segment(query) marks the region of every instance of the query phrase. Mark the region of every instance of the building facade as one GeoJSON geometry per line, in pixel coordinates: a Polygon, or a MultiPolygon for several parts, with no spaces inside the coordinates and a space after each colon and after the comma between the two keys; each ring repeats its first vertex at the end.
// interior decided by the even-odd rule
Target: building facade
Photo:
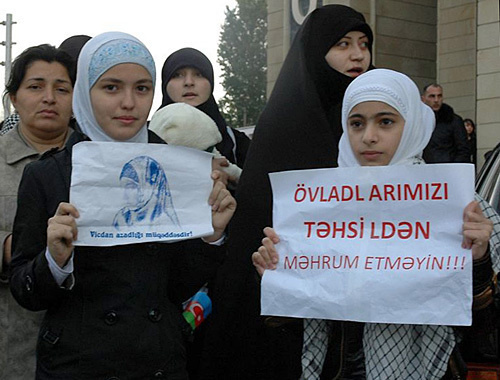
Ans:
{"type": "Polygon", "coordinates": [[[268,0],[268,34],[267,38],[268,62],[267,93],[271,92],[296,30],[307,13],[319,6],[329,4],[344,4],[362,12],[373,30],[375,38],[373,53],[374,65],[380,68],[390,68],[408,74],[421,89],[426,83],[437,82],[443,86],[445,102],[453,107],[456,113],[465,118],[470,118],[476,122],[477,130],[479,166],[484,162],[483,154],[500,142],[500,0],[346,0],[342,1],[316,0],[268,0]]]}

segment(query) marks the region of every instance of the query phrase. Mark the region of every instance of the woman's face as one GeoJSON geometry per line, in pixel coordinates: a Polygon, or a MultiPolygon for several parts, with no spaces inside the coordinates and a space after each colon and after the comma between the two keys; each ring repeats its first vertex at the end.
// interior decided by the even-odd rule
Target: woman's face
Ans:
{"type": "Polygon", "coordinates": [[[142,186],[136,182],[129,178],[125,178],[127,177],[121,179],[122,186],[124,187],[124,195],[125,203],[129,208],[134,209],[138,209],[144,207],[149,201],[153,195],[153,188],[150,186],[142,186]]]}
{"type": "Polygon", "coordinates": [[[144,195],[139,185],[134,181],[128,178],[122,178],[121,180],[123,188],[125,189],[124,194],[126,205],[132,208],[139,207],[144,204],[144,195]]]}
{"type": "Polygon", "coordinates": [[[363,32],[357,31],[350,31],[334,45],[330,49],[326,55],[325,58],[330,67],[341,73],[350,77],[354,78],[367,71],[368,67],[369,67],[371,55],[368,47],[369,45],[369,39],[363,32]]]}
{"type": "Polygon", "coordinates": [[[96,121],[107,135],[115,140],[121,141],[125,141],[135,136],[146,123],[148,115],[152,105],[154,91],[153,86],[153,82],[150,73],[141,65],[130,63],[123,63],[115,66],[106,71],[97,81],[91,89],[90,94],[91,102],[96,121]]]}
{"type": "Polygon", "coordinates": [[[466,121],[464,124],[468,135],[472,134],[474,130],[474,128],[471,122],[470,121],[466,121]]]}
{"type": "Polygon", "coordinates": [[[361,103],[355,106],[349,114],[347,124],[348,135],[351,147],[357,160],[361,166],[381,166],[389,164],[399,145],[402,135],[405,121],[398,111],[385,103],[376,101],[370,101],[361,103]]]}
{"type": "Polygon", "coordinates": [[[67,129],[72,112],[72,99],[73,87],[67,69],[61,64],[57,62],[48,62],[41,60],[33,61],[27,69],[24,77],[16,94],[10,96],[11,101],[20,116],[20,121],[21,128],[26,128],[33,134],[43,138],[44,134],[53,138],[53,134],[64,133],[67,129]]]}
{"type": "Polygon", "coordinates": [[[204,77],[198,69],[191,67],[185,67],[176,71],[167,84],[166,90],[170,98],[177,103],[182,102],[196,107],[206,102],[209,98],[212,91],[210,83],[208,79],[204,77]]]}

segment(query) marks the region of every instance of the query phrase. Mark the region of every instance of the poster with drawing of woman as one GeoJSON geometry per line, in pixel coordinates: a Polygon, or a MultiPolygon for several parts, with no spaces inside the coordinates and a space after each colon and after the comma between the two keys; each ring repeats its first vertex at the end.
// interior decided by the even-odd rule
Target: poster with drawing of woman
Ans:
{"type": "Polygon", "coordinates": [[[168,242],[207,236],[213,233],[211,218],[211,208],[207,202],[213,183],[210,176],[212,168],[212,154],[188,148],[163,144],[144,144],[128,143],[123,148],[122,143],[110,142],[81,142],[73,148],[72,159],[73,168],[71,177],[70,200],[80,212],[80,216],[77,220],[78,238],[74,245],[110,246],[146,242],[168,242]]]}

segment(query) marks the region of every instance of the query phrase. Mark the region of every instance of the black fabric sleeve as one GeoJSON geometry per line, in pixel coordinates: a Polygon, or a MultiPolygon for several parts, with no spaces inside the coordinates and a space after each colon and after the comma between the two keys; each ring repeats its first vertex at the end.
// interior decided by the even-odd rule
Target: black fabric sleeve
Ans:
{"type": "Polygon", "coordinates": [[[233,128],[233,132],[235,137],[236,143],[236,164],[241,168],[243,168],[246,157],[251,141],[249,137],[245,133],[233,128]]]}
{"type": "Polygon", "coordinates": [[[17,211],[14,223],[13,236],[13,256],[11,266],[11,276],[10,281],[11,291],[14,297],[20,305],[30,310],[35,311],[47,309],[51,303],[55,303],[62,294],[66,292],[58,286],[51,273],[45,255],[47,235],[47,221],[49,217],[45,208],[46,202],[41,181],[37,179],[32,164],[26,166],[19,186],[17,211]]]}
{"type": "Polygon", "coordinates": [[[473,296],[481,293],[489,287],[490,287],[492,283],[493,273],[492,262],[490,254],[486,254],[482,259],[476,260],[473,263],[473,296]]]}
{"type": "Polygon", "coordinates": [[[226,255],[226,249],[225,245],[218,246],[209,244],[200,239],[195,239],[173,244],[178,244],[183,245],[182,251],[177,254],[174,260],[172,260],[173,267],[171,279],[169,286],[171,293],[169,297],[173,302],[179,304],[192,296],[206,283],[210,283],[214,278],[219,267],[226,255]]]}

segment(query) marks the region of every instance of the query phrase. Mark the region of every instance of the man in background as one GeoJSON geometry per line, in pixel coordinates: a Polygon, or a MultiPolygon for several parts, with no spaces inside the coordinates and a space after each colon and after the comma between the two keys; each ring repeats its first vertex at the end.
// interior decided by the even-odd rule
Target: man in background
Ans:
{"type": "Polygon", "coordinates": [[[443,102],[443,90],[441,85],[433,83],[424,87],[422,97],[422,101],[433,109],[436,117],[436,126],[429,143],[424,150],[423,159],[428,163],[448,163],[459,162],[470,163],[470,149],[467,140],[467,136],[464,123],[461,117],[455,114],[452,107],[443,102]]]}

